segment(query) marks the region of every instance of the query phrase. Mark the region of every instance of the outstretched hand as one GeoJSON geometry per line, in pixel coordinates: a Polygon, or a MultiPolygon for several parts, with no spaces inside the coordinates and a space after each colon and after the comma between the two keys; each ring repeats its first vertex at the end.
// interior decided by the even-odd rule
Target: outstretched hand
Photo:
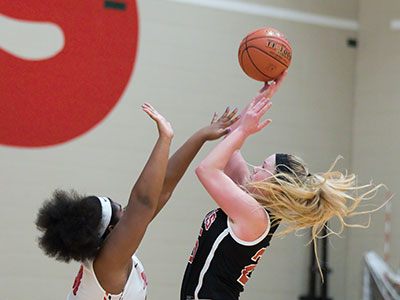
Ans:
{"type": "Polygon", "coordinates": [[[263,99],[264,98],[272,98],[272,97],[278,90],[283,81],[287,75],[288,71],[286,69],[278,78],[270,83],[266,82],[265,82],[264,86],[260,89],[253,100],[257,102],[263,99]]]}
{"type": "Polygon", "coordinates": [[[147,113],[150,117],[151,118],[156,121],[160,137],[163,136],[168,138],[172,138],[174,134],[173,131],[171,124],[148,103],[143,103],[142,106],[143,111],[147,113]]]}
{"type": "MultiPolygon", "coordinates": [[[[271,99],[273,95],[277,92],[280,87],[280,86],[287,75],[287,70],[285,70],[277,79],[269,83],[265,82],[263,87],[258,91],[256,95],[249,104],[245,107],[241,113],[241,115],[244,115],[247,111],[250,106],[254,103],[258,103],[264,99],[271,99]]],[[[232,131],[233,130],[239,126],[240,122],[236,122],[232,127],[232,131]]]]}
{"type": "Polygon", "coordinates": [[[258,101],[253,100],[249,106],[246,112],[241,119],[241,121],[238,128],[240,128],[246,132],[249,135],[253,134],[261,130],[271,122],[271,118],[264,121],[260,122],[261,117],[265,114],[265,112],[269,110],[272,105],[269,98],[264,97],[258,101]]]}
{"type": "Polygon", "coordinates": [[[222,115],[219,119],[217,113],[214,113],[212,120],[210,125],[207,126],[202,129],[205,134],[207,140],[214,140],[220,138],[221,136],[225,135],[231,131],[231,130],[230,126],[236,122],[240,117],[240,115],[236,116],[237,110],[238,109],[234,109],[231,113],[229,108],[228,106],[222,115]]]}

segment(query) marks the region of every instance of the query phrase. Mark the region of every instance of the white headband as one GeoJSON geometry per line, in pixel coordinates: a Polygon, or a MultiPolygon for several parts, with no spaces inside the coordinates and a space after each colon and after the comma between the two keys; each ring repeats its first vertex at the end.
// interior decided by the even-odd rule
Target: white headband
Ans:
{"type": "Polygon", "coordinates": [[[111,203],[109,199],[105,197],[96,197],[98,198],[101,205],[102,211],[102,215],[99,229],[98,233],[100,237],[104,234],[107,228],[110,223],[112,214],[112,210],[111,203]]]}

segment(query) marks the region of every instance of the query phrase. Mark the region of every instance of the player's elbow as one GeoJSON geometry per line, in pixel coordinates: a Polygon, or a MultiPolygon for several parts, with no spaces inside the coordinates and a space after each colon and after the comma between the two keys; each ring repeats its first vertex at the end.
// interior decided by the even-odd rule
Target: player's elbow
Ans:
{"type": "Polygon", "coordinates": [[[133,193],[130,198],[129,203],[133,203],[132,204],[136,203],[137,206],[141,207],[141,209],[151,212],[156,210],[157,207],[158,197],[155,196],[157,195],[139,194],[133,193]]]}
{"type": "Polygon", "coordinates": [[[205,177],[207,172],[207,169],[205,165],[203,164],[205,163],[200,163],[200,164],[195,170],[195,172],[198,178],[201,179],[205,177]]]}

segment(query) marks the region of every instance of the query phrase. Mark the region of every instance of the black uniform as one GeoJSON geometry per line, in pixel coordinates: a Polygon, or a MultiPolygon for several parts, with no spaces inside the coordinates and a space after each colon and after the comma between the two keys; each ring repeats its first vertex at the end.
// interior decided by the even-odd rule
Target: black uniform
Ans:
{"type": "Polygon", "coordinates": [[[207,214],[201,227],[198,239],[190,257],[184,276],[181,289],[181,300],[196,299],[229,300],[235,300],[239,299],[239,294],[244,290],[244,286],[265,250],[269,244],[273,234],[278,227],[278,223],[274,225],[262,236],[254,242],[245,242],[236,237],[230,228],[227,215],[220,209],[216,209],[207,214]]]}

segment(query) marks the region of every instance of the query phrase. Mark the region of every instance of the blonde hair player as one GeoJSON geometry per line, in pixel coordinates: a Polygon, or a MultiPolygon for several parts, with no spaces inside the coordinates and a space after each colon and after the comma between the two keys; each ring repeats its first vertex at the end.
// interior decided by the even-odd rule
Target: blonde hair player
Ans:
{"type": "Polygon", "coordinates": [[[278,153],[270,155],[260,166],[254,168],[251,174],[240,152],[241,148],[248,137],[258,132],[269,124],[271,120],[260,121],[261,117],[267,112],[272,105],[269,100],[278,89],[288,72],[284,72],[276,81],[266,85],[243,111],[241,119],[233,125],[231,133],[212,150],[196,169],[196,173],[200,181],[219,208],[207,214],[202,224],[198,238],[189,260],[181,287],[181,300],[196,299],[237,300],[252,272],[261,258],[279,224],[285,222],[287,226],[278,234],[285,234],[289,232],[311,227],[313,240],[319,237],[327,221],[334,217],[338,218],[342,227],[337,234],[341,232],[346,224],[343,218],[358,214],[355,210],[361,201],[373,195],[380,186],[373,187],[369,185],[356,187],[354,174],[344,174],[332,170],[336,161],[327,172],[320,174],[310,174],[302,160],[295,155],[278,153]],[[351,192],[364,188],[368,189],[358,197],[351,196],[351,192]]]}
{"type": "Polygon", "coordinates": [[[56,191],[51,199],[45,202],[39,211],[36,224],[42,234],[39,239],[39,244],[46,254],[64,262],[74,261],[83,262],[67,299],[71,300],[146,300],[147,284],[143,267],[135,253],[140,244],[149,224],[164,206],[195,156],[206,141],[216,139],[224,135],[228,132],[227,128],[235,122],[234,114],[225,113],[218,120],[215,114],[211,124],[202,128],[193,134],[176,152],[168,161],[168,158],[173,131],[168,121],[149,104],[143,104],[142,108],[157,124],[159,136],[155,146],[142,172],[132,189],[127,206],[123,209],[121,205],[107,197],[81,196],[73,192],[56,191]]]}

